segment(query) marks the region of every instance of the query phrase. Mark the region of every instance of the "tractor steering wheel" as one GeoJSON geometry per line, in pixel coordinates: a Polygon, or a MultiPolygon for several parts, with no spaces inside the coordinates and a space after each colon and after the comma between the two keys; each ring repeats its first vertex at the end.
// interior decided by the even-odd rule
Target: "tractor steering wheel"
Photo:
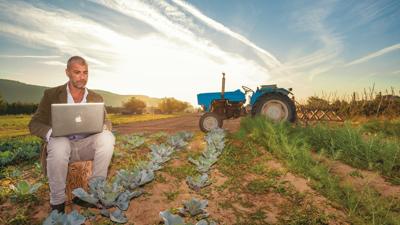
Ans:
{"type": "Polygon", "coordinates": [[[254,91],[248,87],[246,86],[242,86],[242,87],[245,92],[245,93],[252,92],[254,93],[254,91]]]}

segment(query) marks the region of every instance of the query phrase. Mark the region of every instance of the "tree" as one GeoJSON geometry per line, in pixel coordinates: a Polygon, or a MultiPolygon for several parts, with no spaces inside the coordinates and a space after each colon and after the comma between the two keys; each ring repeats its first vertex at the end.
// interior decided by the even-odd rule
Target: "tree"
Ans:
{"type": "Polygon", "coordinates": [[[131,97],[127,102],[123,103],[124,113],[133,114],[142,114],[145,108],[146,108],[146,103],[141,100],[134,98],[136,97],[131,97]]]}
{"type": "Polygon", "coordinates": [[[328,101],[324,99],[320,98],[316,96],[312,96],[307,99],[307,105],[309,108],[316,109],[325,109],[329,108],[330,105],[328,101]]]}
{"type": "Polygon", "coordinates": [[[0,114],[5,114],[6,110],[6,108],[7,104],[5,100],[4,101],[1,95],[0,96],[0,114]]]}
{"type": "Polygon", "coordinates": [[[189,103],[180,101],[175,99],[176,98],[165,98],[161,100],[161,101],[158,105],[158,109],[159,109],[161,113],[171,114],[172,113],[182,112],[189,107],[189,103]]]}

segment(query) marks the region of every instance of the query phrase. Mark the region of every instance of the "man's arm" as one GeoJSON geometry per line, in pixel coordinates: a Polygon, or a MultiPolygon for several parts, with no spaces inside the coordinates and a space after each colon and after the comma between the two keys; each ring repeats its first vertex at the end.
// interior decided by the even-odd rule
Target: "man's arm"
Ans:
{"type": "Polygon", "coordinates": [[[110,121],[107,117],[107,113],[105,105],[104,107],[104,123],[103,128],[108,130],[111,131],[112,131],[112,126],[111,119],[110,121]]]}
{"type": "MultiPolygon", "coordinates": [[[[89,93],[87,98],[88,102],[93,102],[104,103],[104,100],[102,96],[101,95],[90,90],[89,89],[89,93]]],[[[103,125],[103,129],[107,130],[112,131],[112,125],[111,121],[107,118],[107,113],[105,105],[104,108],[104,114],[103,125]]]]}
{"type": "Polygon", "coordinates": [[[42,138],[45,140],[47,140],[48,133],[51,132],[51,127],[49,123],[50,113],[50,102],[48,94],[48,91],[46,90],[43,97],[42,98],[37,110],[33,116],[29,124],[29,129],[31,134],[42,138]]]}

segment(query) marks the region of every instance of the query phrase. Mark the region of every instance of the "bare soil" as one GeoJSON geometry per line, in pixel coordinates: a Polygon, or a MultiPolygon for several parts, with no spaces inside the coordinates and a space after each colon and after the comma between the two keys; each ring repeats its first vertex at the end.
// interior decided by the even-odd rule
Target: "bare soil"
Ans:
{"type": "Polygon", "coordinates": [[[339,161],[335,161],[319,155],[314,154],[314,158],[322,162],[329,167],[331,172],[341,178],[341,182],[348,184],[356,188],[361,191],[367,187],[371,187],[381,195],[384,197],[393,198],[400,198],[400,185],[394,185],[388,182],[377,172],[358,169],[352,167],[339,161]]]}
{"type": "MultiPolygon", "coordinates": [[[[313,189],[308,179],[289,172],[282,162],[263,149],[258,152],[262,154],[248,164],[249,169],[255,165],[261,165],[265,172],[248,172],[239,179],[235,179],[224,174],[218,165],[213,167],[210,173],[212,184],[198,192],[191,190],[185,182],[186,175],[185,170],[192,165],[187,161],[188,157],[201,153],[205,146],[204,135],[200,130],[198,124],[201,114],[188,114],[179,117],[119,125],[113,128],[120,134],[140,133],[151,134],[162,131],[169,133],[174,133],[180,131],[192,131],[195,135],[186,150],[177,153],[171,161],[167,162],[165,168],[156,172],[156,179],[143,187],[145,194],[131,201],[128,209],[125,213],[130,223],[137,225],[152,225],[163,224],[158,212],[166,210],[174,210],[183,206],[182,202],[193,198],[209,200],[207,210],[211,218],[221,224],[285,224],[282,219],[289,218],[309,212],[308,209],[315,207],[318,213],[328,214],[327,224],[348,224],[346,212],[341,207],[333,203],[313,189]],[[262,193],[252,192],[247,189],[249,183],[260,180],[274,181],[284,186],[284,191],[280,192],[272,188],[262,193]],[[240,182],[240,184],[231,183],[231,181],[240,182]]],[[[343,163],[319,157],[315,159],[329,166],[333,174],[337,175],[347,182],[360,189],[366,185],[373,187],[383,196],[388,197],[400,196],[400,187],[388,183],[378,174],[373,172],[358,170],[343,163]],[[350,175],[353,171],[358,171],[359,176],[350,175]]],[[[49,189],[47,185],[40,189],[39,203],[27,203],[28,207],[24,207],[24,203],[13,204],[9,201],[0,204],[0,217],[7,218],[18,215],[17,211],[25,208],[29,211],[26,215],[29,219],[30,224],[40,224],[47,216],[50,210],[48,193],[49,189]]],[[[145,159],[150,149],[145,146],[133,151],[121,150],[116,146],[117,155],[113,159],[109,172],[109,177],[113,177],[118,169],[127,167],[139,159],[145,159]]],[[[231,133],[239,129],[240,119],[226,120],[223,127],[231,133]]],[[[106,219],[96,216],[95,220],[85,224],[105,224],[106,219]]],[[[88,211],[99,212],[95,208],[88,211]]],[[[74,209],[83,209],[74,205],[74,209]]]]}
{"type": "MultiPolygon", "coordinates": [[[[195,132],[200,130],[199,125],[199,120],[202,114],[189,114],[178,117],[149,121],[137,122],[119,125],[114,127],[115,130],[122,134],[127,134],[137,132],[141,132],[150,133],[162,131],[166,132],[171,133],[184,130],[189,131],[193,131],[195,132]]],[[[223,128],[231,132],[232,132],[238,129],[240,125],[240,118],[235,119],[223,120],[223,128]]]]}

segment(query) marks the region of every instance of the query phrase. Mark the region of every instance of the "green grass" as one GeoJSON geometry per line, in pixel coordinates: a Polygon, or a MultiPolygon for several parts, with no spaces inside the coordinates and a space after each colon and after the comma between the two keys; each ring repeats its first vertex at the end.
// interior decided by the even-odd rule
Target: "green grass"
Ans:
{"type": "MultiPolygon", "coordinates": [[[[29,135],[28,125],[31,119],[31,115],[0,115],[0,139],[5,138],[14,137],[18,136],[29,135]]],[[[153,114],[131,115],[108,114],[108,119],[110,119],[113,125],[117,125],[136,122],[155,120],[169,118],[177,117],[182,114],[153,114]]]]}
{"type": "Polygon", "coordinates": [[[349,186],[340,185],[339,178],[329,172],[329,168],[313,159],[310,151],[311,146],[303,135],[299,135],[298,130],[293,129],[292,125],[285,123],[273,123],[261,118],[244,118],[241,123],[241,127],[238,133],[239,136],[246,136],[245,142],[252,142],[263,147],[285,163],[289,169],[296,173],[306,177],[310,179],[313,187],[329,199],[342,205],[346,210],[349,217],[353,223],[360,224],[400,224],[400,217],[398,205],[400,203],[396,200],[391,200],[380,197],[376,192],[368,188],[363,189],[361,192],[349,186]]]}
{"type": "Polygon", "coordinates": [[[258,175],[262,175],[267,173],[268,171],[265,167],[264,165],[260,164],[256,164],[254,165],[250,168],[251,172],[256,174],[258,175]]]}
{"type": "Polygon", "coordinates": [[[29,115],[2,115],[4,116],[0,116],[0,138],[5,138],[17,136],[25,135],[29,134],[28,126],[29,120],[30,122],[31,116],[29,115]]]}
{"type": "MultiPolygon", "coordinates": [[[[305,206],[310,207],[310,203],[306,203],[306,199],[303,194],[298,193],[292,185],[279,179],[285,172],[275,169],[269,169],[267,163],[273,158],[254,142],[249,140],[247,131],[240,130],[228,136],[227,140],[227,144],[217,164],[217,168],[227,177],[227,181],[222,185],[224,189],[228,189],[231,193],[235,193],[235,197],[220,204],[220,208],[232,210],[236,217],[236,224],[267,224],[265,220],[267,216],[262,208],[255,208],[253,212],[249,213],[243,213],[239,211],[234,207],[234,203],[238,203],[244,207],[253,209],[255,206],[250,202],[246,202],[246,197],[240,198],[245,194],[251,196],[255,196],[276,193],[280,195],[289,205],[280,207],[283,211],[279,213],[279,224],[319,224],[317,223],[302,223],[301,217],[306,210],[305,206]]],[[[320,210],[314,208],[313,214],[310,213],[306,216],[310,216],[307,221],[325,221],[326,215],[320,210]]]]}
{"type": "Polygon", "coordinates": [[[366,132],[368,132],[378,134],[384,134],[382,135],[393,137],[400,138],[400,120],[370,120],[362,125],[362,129],[366,132]]]}
{"type": "Polygon", "coordinates": [[[178,197],[179,193],[179,191],[171,191],[167,192],[163,192],[164,195],[168,201],[173,201],[178,197]]]}
{"type": "Polygon", "coordinates": [[[326,214],[322,213],[321,212],[318,208],[312,205],[304,205],[296,207],[292,207],[291,205],[288,205],[283,213],[284,216],[280,217],[278,223],[278,224],[287,225],[328,225],[329,223],[329,218],[326,214]]]}
{"type": "Polygon", "coordinates": [[[331,126],[324,124],[320,124],[303,128],[299,127],[292,130],[299,134],[299,138],[305,141],[316,151],[328,156],[333,159],[342,161],[354,167],[362,169],[374,170],[379,172],[383,175],[387,177],[389,181],[396,184],[400,184],[400,142],[395,139],[387,139],[382,133],[375,136],[367,136],[363,135],[363,127],[354,127],[347,123],[346,123],[342,126],[331,126]]]}
{"type": "Polygon", "coordinates": [[[198,173],[197,172],[193,166],[187,163],[184,164],[177,167],[172,166],[168,165],[162,170],[166,172],[179,180],[183,180],[186,179],[187,176],[194,176],[198,173]]]}
{"type": "Polygon", "coordinates": [[[275,185],[275,181],[271,179],[255,179],[257,180],[250,181],[247,185],[247,189],[250,193],[255,194],[264,194],[269,192],[275,185]]]}

